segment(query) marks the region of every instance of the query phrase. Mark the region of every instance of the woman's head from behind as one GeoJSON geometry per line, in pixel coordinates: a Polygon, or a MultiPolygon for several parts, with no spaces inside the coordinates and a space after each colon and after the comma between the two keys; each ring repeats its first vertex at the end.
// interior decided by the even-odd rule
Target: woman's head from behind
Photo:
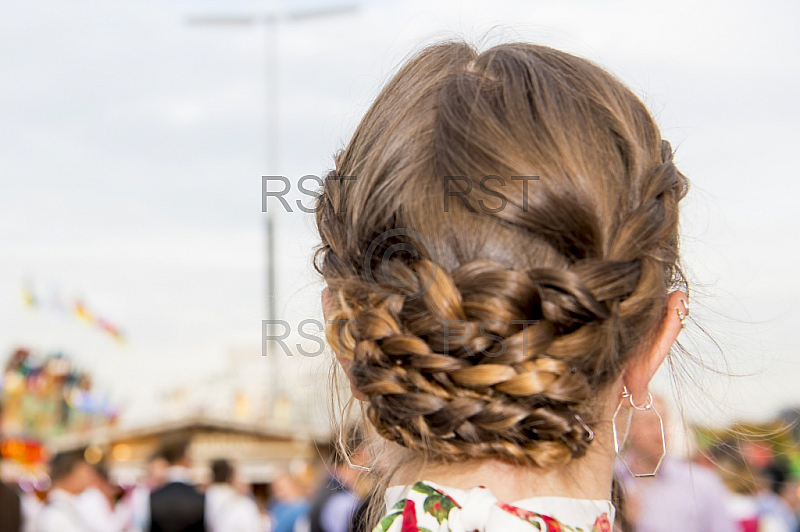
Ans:
{"type": "Polygon", "coordinates": [[[549,468],[585,454],[612,386],[627,374],[626,383],[638,400],[660,360],[644,354],[654,342],[668,350],[673,340],[661,338],[670,290],[685,285],[678,265],[678,204],[688,185],[673,163],[671,150],[641,101],[609,73],[587,61],[553,49],[529,44],[504,44],[480,54],[464,43],[445,43],[427,48],[407,62],[377,97],[325,180],[316,215],[322,242],[316,265],[330,288],[327,336],[360,397],[366,401],[369,421],[383,437],[433,460],[450,461],[471,458],[498,458],[549,468]]]}

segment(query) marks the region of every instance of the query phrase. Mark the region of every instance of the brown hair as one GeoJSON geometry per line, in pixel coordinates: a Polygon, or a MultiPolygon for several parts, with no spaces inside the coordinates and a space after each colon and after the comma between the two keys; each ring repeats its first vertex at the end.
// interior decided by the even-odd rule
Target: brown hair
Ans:
{"type": "Polygon", "coordinates": [[[641,101],[618,80],[591,62],[551,48],[524,43],[501,44],[481,53],[463,42],[447,42],[428,47],[408,61],[378,95],[325,180],[316,211],[322,244],[315,263],[331,290],[337,308],[325,333],[334,350],[349,362],[354,387],[366,397],[368,419],[380,435],[437,462],[493,457],[544,467],[558,466],[584,454],[590,443],[596,393],[619,377],[624,365],[663,317],[670,288],[686,286],[678,262],[678,204],[688,190],[686,180],[673,163],[671,149],[641,101]]]}
{"type": "Polygon", "coordinates": [[[75,450],[71,451],[66,451],[55,454],[51,459],[49,464],[50,468],[50,481],[54,483],[70,476],[78,465],[85,461],[83,450],[75,450]]]}

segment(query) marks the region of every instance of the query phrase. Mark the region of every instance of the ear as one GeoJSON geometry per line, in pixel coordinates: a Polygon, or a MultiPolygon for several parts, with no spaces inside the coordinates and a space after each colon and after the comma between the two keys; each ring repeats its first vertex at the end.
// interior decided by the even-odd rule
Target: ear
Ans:
{"type": "MultiPolygon", "coordinates": [[[[333,297],[333,295],[327,286],[322,292],[321,297],[322,309],[326,327],[327,328],[329,316],[333,315],[335,311],[335,303],[333,297]]],[[[356,390],[351,377],[350,370],[351,361],[350,360],[340,356],[340,354],[334,351],[337,361],[346,375],[350,384],[351,393],[356,399],[362,401],[366,399],[364,395],[356,390]]]]}
{"type": "Polygon", "coordinates": [[[669,294],[666,310],[652,344],[648,346],[643,346],[642,352],[627,363],[624,372],[623,382],[632,395],[635,402],[643,403],[647,396],[649,384],[656,372],[663,362],[682,329],[681,316],[688,316],[688,295],[681,291],[676,291],[669,294]]]}

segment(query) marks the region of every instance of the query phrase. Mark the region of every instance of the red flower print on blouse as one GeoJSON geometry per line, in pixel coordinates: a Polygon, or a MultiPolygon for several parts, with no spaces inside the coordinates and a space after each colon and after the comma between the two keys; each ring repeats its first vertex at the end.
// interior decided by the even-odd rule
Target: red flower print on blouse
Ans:
{"type": "Polygon", "coordinates": [[[540,532],[562,532],[560,523],[556,520],[550,517],[510,505],[506,503],[498,502],[497,505],[505,511],[538,527],[540,526],[540,521],[544,522],[547,529],[540,532]]]}
{"type": "Polygon", "coordinates": [[[408,499],[405,503],[403,510],[401,532],[419,532],[417,525],[417,519],[414,500],[408,499]]]}
{"type": "Polygon", "coordinates": [[[604,513],[598,517],[593,525],[592,532],[611,532],[611,525],[608,519],[608,513],[604,513]]]}

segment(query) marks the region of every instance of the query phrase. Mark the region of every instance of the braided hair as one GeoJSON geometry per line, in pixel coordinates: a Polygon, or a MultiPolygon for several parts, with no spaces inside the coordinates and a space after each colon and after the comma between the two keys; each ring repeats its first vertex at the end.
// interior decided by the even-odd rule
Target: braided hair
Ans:
{"type": "Polygon", "coordinates": [[[620,376],[622,368],[659,324],[671,288],[685,288],[678,254],[678,204],[687,192],[687,181],[674,164],[671,149],[641,101],[617,79],[589,61],[546,47],[523,43],[501,44],[482,53],[462,42],[447,42],[428,47],[408,61],[380,93],[324,181],[316,212],[321,244],[314,263],[332,292],[335,309],[326,330],[328,342],[347,361],[354,388],[365,397],[367,418],[382,437],[438,462],[492,457],[543,467],[559,466],[585,454],[592,440],[598,393],[620,376]]]}

